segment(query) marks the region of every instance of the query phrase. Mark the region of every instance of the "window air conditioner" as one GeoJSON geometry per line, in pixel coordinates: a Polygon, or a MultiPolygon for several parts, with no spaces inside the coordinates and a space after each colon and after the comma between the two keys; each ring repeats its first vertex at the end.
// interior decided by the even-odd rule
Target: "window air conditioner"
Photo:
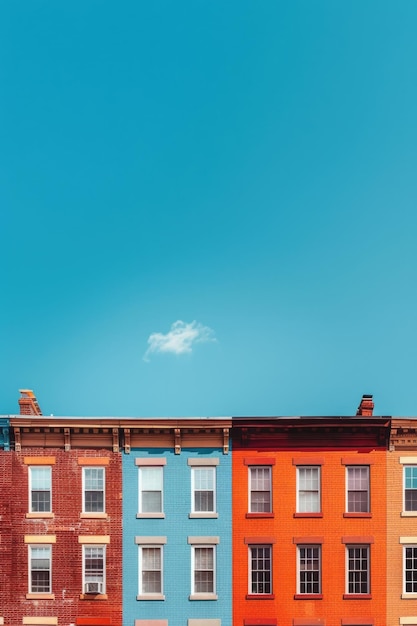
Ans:
{"type": "Polygon", "coordinates": [[[102,594],[103,592],[103,583],[101,582],[89,582],[85,583],[85,593],[88,594],[102,594]]]}

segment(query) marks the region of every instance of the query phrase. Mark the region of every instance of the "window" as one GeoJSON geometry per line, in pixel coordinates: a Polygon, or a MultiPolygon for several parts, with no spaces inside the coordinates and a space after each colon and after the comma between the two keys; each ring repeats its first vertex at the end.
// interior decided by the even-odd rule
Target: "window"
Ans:
{"type": "Polygon", "coordinates": [[[29,508],[30,512],[51,512],[51,467],[43,466],[35,466],[29,468],[29,485],[30,499],[29,508]]]}
{"type": "Polygon", "coordinates": [[[317,545],[309,546],[300,546],[298,548],[298,593],[304,595],[321,594],[321,546],[317,545]]]}
{"type": "Polygon", "coordinates": [[[404,469],[404,511],[417,511],[417,466],[405,466],[404,469]]]}
{"type": "Polygon", "coordinates": [[[370,594],[370,580],[369,557],[369,546],[359,545],[355,546],[347,546],[347,594],[370,594]]]}
{"type": "Polygon", "coordinates": [[[301,513],[312,512],[320,512],[321,508],[320,497],[320,466],[304,466],[297,468],[297,512],[301,513]]]}
{"type": "Polygon", "coordinates": [[[105,546],[93,545],[89,546],[84,544],[83,549],[83,586],[84,594],[101,594],[105,593],[105,546]]]}
{"type": "Polygon", "coordinates": [[[139,468],[139,512],[144,514],[153,513],[163,513],[163,466],[144,466],[139,468]]]}
{"type": "Polygon", "coordinates": [[[193,573],[192,588],[192,595],[201,594],[215,594],[215,550],[214,546],[194,546],[192,553],[192,569],[193,573]]]}
{"type": "Polygon", "coordinates": [[[162,558],[163,560],[162,546],[140,546],[139,551],[139,596],[161,596],[163,592],[162,587],[162,558]]]}
{"type": "Polygon", "coordinates": [[[104,468],[98,467],[92,467],[90,468],[83,468],[83,511],[87,513],[100,513],[105,511],[104,504],[105,497],[104,490],[104,468]]]}
{"type": "Polygon", "coordinates": [[[271,512],[272,510],[271,506],[272,502],[271,493],[271,467],[259,466],[254,466],[249,468],[249,512],[254,513],[271,512]]]}
{"type": "Polygon", "coordinates": [[[369,512],[369,466],[349,466],[347,469],[347,513],[364,513],[369,512]]]}
{"type": "Polygon", "coordinates": [[[196,513],[215,512],[215,467],[192,467],[192,511],[196,513]]]}
{"type": "Polygon", "coordinates": [[[268,595],[272,594],[272,547],[268,545],[249,546],[249,594],[268,594],[268,595]]]}
{"type": "Polygon", "coordinates": [[[29,593],[51,593],[51,546],[43,545],[37,545],[35,546],[29,546],[29,558],[30,562],[29,569],[29,593]]]}
{"type": "Polygon", "coordinates": [[[404,581],[403,585],[405,594],[413,593],[417,593],[417,546],[404,546],[404,581]]]}

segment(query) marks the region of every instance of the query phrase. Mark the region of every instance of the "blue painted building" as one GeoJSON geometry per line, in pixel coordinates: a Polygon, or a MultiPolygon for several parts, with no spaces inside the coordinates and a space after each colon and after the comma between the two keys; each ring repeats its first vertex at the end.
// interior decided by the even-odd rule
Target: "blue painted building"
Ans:
{"type": "Polygon", "coordinates": [[[232,420],[221,418],[183,419],[143,419],[124,421],[123,492],[123,626],[232,626],[232,562],[231,455],[229,451],[229,431],[232,420]]]}

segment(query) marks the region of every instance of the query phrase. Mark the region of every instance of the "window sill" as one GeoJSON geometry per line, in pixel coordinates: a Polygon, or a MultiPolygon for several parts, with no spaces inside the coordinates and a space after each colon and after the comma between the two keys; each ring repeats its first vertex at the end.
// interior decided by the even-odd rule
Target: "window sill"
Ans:
{"type": "Polygon", "coordinates": [[[54,513],[50,512],[31,512],[25,514],[26,519],[52,519],[55,517],[54,513]]]}
{"type": "Polygon", "coordinates": [[[274,516],[275,516],[273,512],[264,512],[252,513],[248,512],[250,513],[246,513],[246,518],[250,519],[251,518],[274,518],[274,516]]]}
{"type": "Polygon", "coordinates": [[[26,597],[26,599],[40,600],[44,599],[45,600],[54,600],[55,598],[55,594],[49,593],[27,593],[25,597],[26,597]]]}
{"type": "Polygon", "coordinates": [[[417,517],[417,511],[402,511],[400,515],[402,516],[400,517],[417,517]]]}
{"type": "Polygon", "coordinates": [[[298,512],[293,514],[294,519],[295,518],[323,518],[323,513],[321,512],[298,512]]]}
{"type": "Polygon", "coordinates": [[[80,519],[103,519],[107,520],[108,518],[108,514],[104,512],[84,512],[79,514],[80,519]]]}
{"type": "Polygon", "coordinates": [[[246,597],[247,600],[274,600],[275,598],[275,594],[247,594],[246,597]]]}
{"type": "Polygon", "coordinates": [[[218,598],[217,594],[213,593],[194,593],[196,594],[192,594],[189,596],[189,600],[195,601],[196,600],[202,600],[204,601],[209,600],[209,601],[213,600],[217,600],[218,598]]]}
{"type": "Polygon", "coordinates": [[[108,600],[108,595],[106,594],[80,594],[79,599],[82,600],[88,600],[95,601],[108,600]]]}
{"type": "Polygon", "coordinates": [[[368,600],[372,599],[372,595],[370,594],[343,594],[343,599],[346,600],[368,600]]]}
{"type": "Polygon", "coordinates": [[[417,599],[417,593],[402,593],[401,595],[401,599],[412,600],[413,600],[417,599]]]}
{"type": "Polygon", "coordinates": [[[136,516],[137,519],[151,519],[149,518],[161,519],[165,518],[165,513],[159,513],[156,512],[152,513],[137,513],[136,516]]]}
{"type": "Polygon", "coordinates": [[[372,518],[372,513],[368,512],[346,512],[342,514],[344,518],[372,518]]]}
{"type": "Polygon", "coordinates": [[[323,594],[295,594],[294,597],[295,600],[322,600],[323,598],[323,594]]]}
{"type": "Polygon", "coordinates": [[[165,595],[163,594],[149,594],[147,595],[138,595],[136,596],[136,600],[141,601],[158,601],[165,600],[165,595]]]}
{"type": "Polygon", "coordinates": [[[191,519],[192,518],[211,518],[216,519],[219,517],[217,512],[194,512],[193,513],[189,513],[188,517],[191,519]]]}

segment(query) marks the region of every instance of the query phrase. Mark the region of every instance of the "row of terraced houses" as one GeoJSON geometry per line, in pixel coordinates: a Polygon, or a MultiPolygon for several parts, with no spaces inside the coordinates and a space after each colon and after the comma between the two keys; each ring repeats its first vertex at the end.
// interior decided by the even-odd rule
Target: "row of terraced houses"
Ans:
{"type": "Polygon", "coordinates": [[[23,390],[19,400],[20,414],[0,417],[0,626],[417,626],[417,419],[374,416],[372,396],[363,396],[356,414],[344,417],[117,418],[43,416],[33,391],[23,390]]]}

